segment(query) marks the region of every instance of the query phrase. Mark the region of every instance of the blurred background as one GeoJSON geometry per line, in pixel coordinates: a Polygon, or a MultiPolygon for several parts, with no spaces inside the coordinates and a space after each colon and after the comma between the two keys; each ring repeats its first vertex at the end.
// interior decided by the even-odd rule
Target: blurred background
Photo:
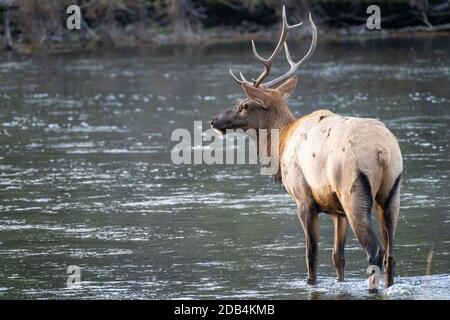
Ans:
{"type": "MultiPolygon", "coordinates": [[[[450,72],[449,1],[352,1],[342,0],[290,1],[253,0],[237,1],[211,0],[147,1],[104,0],[74,1],[1,0],[0,31],[2,42],[0,53],[0,299],[102,299],[245,298],[338,299],[450,299],[450,72]],[[173,165],[170,151],[179,142],[170,140],[172,132],[180,127],[194,132],[194,121],[202,121],[204,131],[213,115],[235,104],[245,95],[228,74],[228,67],[251,78],[261,72],[261,65],[252,57],[250,39],[254,38],[261,56],[272,51],[278,36],[282,3],[286,4],[289,23],[304,20],[310,11],[318,25],[318,45],[314,56],[298,71],[299,87],[287,103],[297,118],[323,107],[343,115],[378,118],[398,137],[404,159],[400,215],[396,238],[397,276],[395,285],[376,296],[367,294],[366,256],[350,230],[346,250],[346,282],[337,284],[331,258],[333,243],[332,218],[320,214],[319,283],[314,288],[306,285],[305,244],[293,201],[271,177],[261,176],[257,165],[173,165]],[[81,6],[83,20],[79,31],[67,31],[65,7],[76,2],[81,6]],[[379,4],[381,11],[381,30],[369,31],[365,28],[367,4],[379,4]],[[81,269],[81,287],[67,288],[67,266],[75,265],[81,269]]],[[[311,41],[307,23],[288,37],[290,52],[296,61],[305,54],[311,41]]],[[[273,65],[272,78],[289,69],[282,52],[273,65]]],[[[209,141],[187,147],[185,151],[208,150],[209,141]]]]}
{"type": "Polygon", "coordinates": [[[142,0],[49,0],[45,1],[23,0],[0,0],[0,19],[2,26],[5,47],[27,52],[37,48],[48,48],[62,50],[91,46],[111,45],[116,46],[135,46],[147,43],[155,44],[168,43],[205,43],[217,41],[224,42],[246,39],[245,35],[263,36],[278,29],[281,13],[281,4],[287,5],[289,20],[295,21],[304,19],[308,12],[312,13],[321,30],[321,36],[327,35],[334,36],[369,34],[365,26],[368,15],[366,11],[370,4],[381,6],[382,32],[376,36],[389,32],[445,32],[450,30],[450,4],[448,0],[390,0],[380,1],[358,0],[288,0],[284,1],[266,0],[142,0]],[[82,17],[81,30],[75,32],[67,30],[65,23],[68,16],[66,9],[69,4],[77,4],[81,7],[82,17]]]}

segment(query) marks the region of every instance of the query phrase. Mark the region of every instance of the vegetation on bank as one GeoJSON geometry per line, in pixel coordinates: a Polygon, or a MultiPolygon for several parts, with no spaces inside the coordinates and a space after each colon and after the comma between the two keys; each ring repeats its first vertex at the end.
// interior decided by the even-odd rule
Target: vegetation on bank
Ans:
{"type": "Polygon", "coordinates": [[[368,15],[366,11],[369,4],[377,4],[381,9],[381,21],[383,33],[389,30],[404,31],[437,31],[450,30],[450,1],[444,0],[290,0],[283,1],[269,0],[48,0],[44,1],[28,0],[0,0],[0,34],[5,48],[26,51],[37,49],[57,47],[66,48],[95,45],[133,46],[145,43],[187,43],[225,39],[245,38],[246,34],[266,34],[277,29],[281,13],[281,4],[286,4],[289,14],[289,19],[304,19],[307,12],[312,12],[319,27],[326,33],[351,34],[368,33],[365,25],[368,15]],[[70,31],[66,28],[67,6],[73,4],[79,5],[82,13],[81,30],[70,31]]]}

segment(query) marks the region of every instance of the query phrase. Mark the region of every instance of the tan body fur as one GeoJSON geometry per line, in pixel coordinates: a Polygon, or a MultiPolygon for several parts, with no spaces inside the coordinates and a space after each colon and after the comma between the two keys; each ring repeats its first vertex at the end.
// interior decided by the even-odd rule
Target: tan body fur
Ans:
{"type": "Polygon", "coordinates": [[[281,139],[286,141],[280,153],[280,163],[282,174],[282,183],[295,202],[304,201],[306,195],[310,196],[323,211],[329,213],[344,213],[339,199],[343,199],[346,193],[350,193],[352,185],[357,178],[359,172],[364,172],[369,177],[373,199],[377,198],[382,204],[386,199],[395,180],[402,173],[402,158],[399,146],[394,135],[379,120],[348,117],[343,117],[326,110],[318,110],[289,124],[281,132],[281,139]]]}
{"type": "Polygon", "coordinates": [[[299,218],[305,231],[305,239],[307,247],[308,283],[315,284],[317,276],[317,250],[319,231],[317,213],[321,211],[333,215],[335,230],[335,242],[332,258],[336,269],[338,281],[344,280],[344,249],[348,222],[367,253],[369,264],[378,266],[381,270],[384,264],[386,271],[386,286],[392,285],[395,269],[393,244],[399,208],[399,184],[403,166],[401,152],[395,136],[379,120],[339,116],[327,110],[320,110],[281,126],[280,167],[283,185],[297,205],[299,218]],[[379,219],[385,247],[380,245],[373,231],[371,217],[374,201],[377,205],[379,219]]]}

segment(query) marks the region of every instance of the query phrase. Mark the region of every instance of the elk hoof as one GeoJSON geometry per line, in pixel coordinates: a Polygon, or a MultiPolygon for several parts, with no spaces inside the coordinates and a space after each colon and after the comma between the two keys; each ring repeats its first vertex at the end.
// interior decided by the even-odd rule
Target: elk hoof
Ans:
{"type": "Polygon", "coordinates": [[[316,279],[308,278],[307,279],[307,284],[310,285],[316,285],[317,281],[316,279]]]}
{"type": "Polygon", "coordinates": [[[376,294],[380,291],[378,289],[374,288],[368,290],[370,294],[376,294]]]}

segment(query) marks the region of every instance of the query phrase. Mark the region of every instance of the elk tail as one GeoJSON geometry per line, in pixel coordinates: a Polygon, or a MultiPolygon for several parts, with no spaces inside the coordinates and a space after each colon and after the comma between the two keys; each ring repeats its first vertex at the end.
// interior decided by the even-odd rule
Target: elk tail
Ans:
{"type": "Polygon", "coordinates": [[[388,149],[384,147],[379,147],[378,150],[378,161],[383,168],[385,168],[389,165],[390,159],[390,154],[388,149]]]}

